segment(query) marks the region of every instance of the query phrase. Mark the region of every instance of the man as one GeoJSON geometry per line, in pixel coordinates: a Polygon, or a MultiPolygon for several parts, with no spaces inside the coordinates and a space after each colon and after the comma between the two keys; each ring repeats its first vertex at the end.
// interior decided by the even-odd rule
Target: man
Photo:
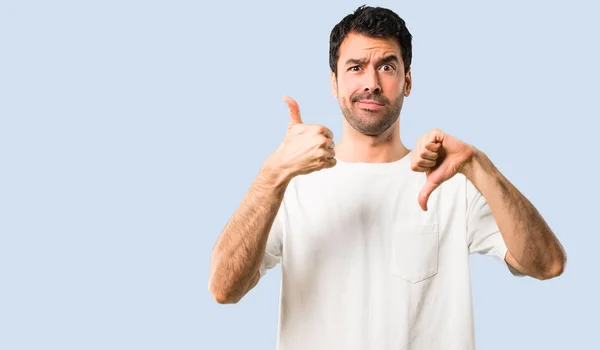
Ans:
{"type": "Polygon", "coordinates": [[[469,263],[469,254],[477,253],[499,258],[515,276],[529,276],[542,280],[559,276],[564,270],[566,256],[561,244],[531,203],[503,176],[482,151],[436,129],[422,136],[413,150],[407,149],[400,139],[399,117],[404,98],[411,92],[411,36],[402,19],[388,9],[361,6],[334,27],[330,37],[331,88],[343,111],[343,138],[334,147],[332,132],[324,126],[303,124],[297,103],[290,98],[285,99],[290,111],[290,123],[283,143],[266,161],[240,206],[219,236],[212,254],[209,288],[218,303],[237,303],[275,264],[282,263],[282,278],[278,341],[278,349],[475,349],[469,263]]]}

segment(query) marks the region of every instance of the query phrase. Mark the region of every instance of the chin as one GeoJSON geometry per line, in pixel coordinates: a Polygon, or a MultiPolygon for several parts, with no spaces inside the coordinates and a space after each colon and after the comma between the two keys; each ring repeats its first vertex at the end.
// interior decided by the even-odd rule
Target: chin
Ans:
{"type": "Polygon", "coordinates": [[[362,123],[354,126],[355,130],[356,130],[362,134],[369,136],[378,136],[382,134],[388,129],[384,127],[384,126],[377,123],[362,123]]]}

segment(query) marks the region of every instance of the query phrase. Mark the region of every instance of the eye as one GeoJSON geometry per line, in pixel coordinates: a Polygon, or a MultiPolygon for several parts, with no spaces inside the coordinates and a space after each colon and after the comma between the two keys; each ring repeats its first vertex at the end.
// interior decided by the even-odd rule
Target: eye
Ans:
{"type": "Polygon", "coordinates": [[[360,70],[360,66],[353,66],[349,68],[348,71],[356,72],[360,70]]]}
{"type": "Polygon", "coordinates": [[[393,66],[389,64],[386,64],[382,66],[381,69],[387,72],[390,72],[395,70],[394,66],[393,66]]]}

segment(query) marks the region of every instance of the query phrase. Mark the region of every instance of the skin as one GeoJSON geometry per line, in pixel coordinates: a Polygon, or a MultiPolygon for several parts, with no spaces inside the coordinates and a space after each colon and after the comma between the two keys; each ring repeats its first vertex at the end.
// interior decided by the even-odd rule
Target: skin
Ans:
{"type": "Polygon", "coordinates": [[[211,254],[209,290],[218,303],[236,303],[259,282],[259,267],[264,255],[268,236],[288,184],[293,177],[332,167],[336,165],[332,131],[323,126],[306,124],[302,122],[298,104],[292,99],[286,96],[285,100],[290,110],[290,120],[286,135],[280,147],[266,160],[243,200],[219,236],[211,254]]]}
{"type": "MultiPolygon", "coordinates": [[[[401,49],[395,40],[388,38],[372,38],[350,32],[340,46],[337,72],[331,72],[331,90],[338,100],[343,114],[343,135],[338,145],[334,147],[332,131],[323,126],[304,124],[301,119],[298,103],[288,97],[283,98],[290,109],[290,121],[286,135],[280,147],[267,159],[243,200],[219,236],[211,256],[209,290],[218,303],[236,303],[259,282],[259,267],[265,252],[268,235],[288,185],[293,177],[335,166],[337,159],[349,162],[393,162],[405,157],[409,152],[400,139],[400,113],[404,99],[410,95],[412,80],[410,69],[405,71],[401,56],[401,49]],[[378,102],[374,105],[360,101],[365,99],[378,102]]],[[[427,201],[431,193],[445,181],[460,173],[466,176],[482,194],[487,201],[508,248],[505,259],[510,266],[523,274],[542,280],[562,275],[566,262],[566,255],[559,241],[536,209],[501,173],[482,151],[435,128],[420,138],[411,156],[411,170],[419,172],[426,172],[427,180],[417,199],[422,209],[427,211],[427,201]]]]}
{"type": "MultiPolygon", "coordinates": [[[[566,262],[566,253],[551,229],[535,208],[503,175],[483,152],[435,128],[419,139],[411,158],[412,171],[427,172],[427,181],[417,200],[423,210],[427,210],[427,201],[431,193],[445,181],[460,173],[466,176],[482,194],[488,203],[508,249],[505,259],[510,266],[521,273],[541,280],[557,277],[563,273],[566,262]]],[[[337,158],[349,162],[387,162],[399,160],[409,152],[400,139],[399,115],[404,97],[410,94],[412,79],[410,70],[405,71],[401,56],[401,49],[394,39],[372,38],[351,32],[341,45],[337,73],[331,72],[331,86],[334,96],[338,99],[344,115],[344,137],[336,148],[337,158]],[[356,96],[369,96],[384,104],[383,108],[372,110],[356,101],[356,96]],[[380,126],[389,124],[389,128],[381,131],[380,126]]]]}
{"type": "Polygon", "coordinates": [[[563,273],[566,262],[566,253],[551,229],[533,205],[494,165],[484,152],[445,133],[438,129],[434,129],[420,138],[411,158],[411,170],[427,173],[427,180],[419,195],[418,202],[423,210],[427,210],[427,201],[431,193],[445,181],[460,173],[467,177],[486,199],[508,249],[505,259],[510,266],[523,274],[541,280],[557,277],[563,273]]]}
{"type": "Polygon", "coordinates": [[[411,70],[405,71],[401,56],[401,49],[395,40],[371,38],[351,32],[340,45],[337,73],[331,72],[331,87],[334,97],[338,99],[344,117],[343,124],[343,135],[336,148],[336,157],[347,162],[388,162],[400,159],[410,152],[400,140],[400,130],[399,117],[404,98],[410,95],[412,84],[411,70]],[[354,100],[359,97],[371,97],[384,104],[383,108],[375,110],[354,100]],[[380,128],[387,124],[388,128],[380,128]]]}

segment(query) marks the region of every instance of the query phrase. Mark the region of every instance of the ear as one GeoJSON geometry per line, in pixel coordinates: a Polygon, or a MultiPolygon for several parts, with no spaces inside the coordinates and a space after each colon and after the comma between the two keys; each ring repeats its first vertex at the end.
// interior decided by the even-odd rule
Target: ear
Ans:
{"type": "Polygon", "coordinates": [[[337,99],[338,99],[338,95],[337,91],[338,91],[337,83],[337,79],[336,74],[332,71],[330,71],[330,85],[332,92],[333,96],[337,99]]]}
{"type": "Polygon", "coordinates": [[[410,66],[405,77],[405,94],[404,92],[405,97],[408,97],[410,94],[412,86],[412,78],[410,66]]]}

